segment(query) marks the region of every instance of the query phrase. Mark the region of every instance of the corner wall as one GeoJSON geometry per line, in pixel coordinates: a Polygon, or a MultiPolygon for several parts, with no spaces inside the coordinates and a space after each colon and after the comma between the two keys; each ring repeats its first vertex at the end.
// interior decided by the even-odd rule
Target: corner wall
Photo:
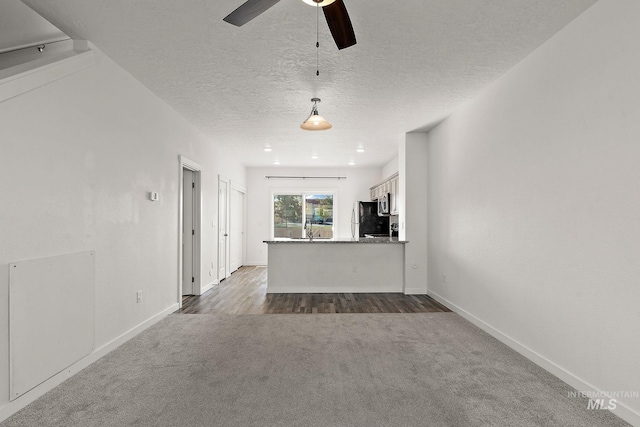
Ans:
{"type": "MultiPolygon", "coordinates": [[[[433,295],[580,390],[639,392],[640,378],[640,320],[638,305],[640,298],[640,65],[640,40],[637,23],[640,3],[634,0],[601,0],[487,89],[429,133],[428,206],[429,293],[433,295]]],[[[619,397],[615,413],[640,426],[640,397],[619,397]]]]}
{"type": "MultiPolygon", "coordinates": [[[[183,155],[202,165],[202,278],[208,278],[211,262],[217,263],[216,230],[210,225],[217,222],[217,178],[219,173],[245,184],[245,169],[106,56],[96,50],[97,64],[91,67],[51,82],[0,103],[0,312],[8,313],[8,263],[92,250],[96,253],[95,290],[96,350],[107,346],[178,305],[179,169],[179,156],[183,155]],[[150,191],[159,192],[160,200],[152,203],[147,197],[150,191]],[[142,303],[136,303],[137,290],[142,290],[142,303]]],[[[0,315],[0,419],[9,412],[8,318],[0,315]]],[[[22,401],[28,400],[33,393],[29,392],[22,401]]],[[[74,310],[72,305],[60,310],[74,310]]],[[[13,84],[0,80],[0,85],[13,84]]]]}
{"type": "Polygon", "coordinates": [[[428,214],[427,191],[428,169],[428,133],[407,133],[399,148],[399,178],[400,194],[397,202],[399,206],[399,239],[409,241],[405,246],[404,287],[404,294],[427,294],[428,270],[427,220],[428,214]]]}

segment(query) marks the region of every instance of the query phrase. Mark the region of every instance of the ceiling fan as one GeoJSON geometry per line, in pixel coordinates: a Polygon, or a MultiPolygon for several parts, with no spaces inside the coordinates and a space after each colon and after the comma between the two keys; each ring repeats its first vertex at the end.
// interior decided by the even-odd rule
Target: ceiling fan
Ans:
{"type": "MultiPolygon", "coordinates": [[[[343,49],[356,44],[356,39],[350,19],[345,6],[342,0],[303,0],[306,4],[322,7],[327,23],[338,49],[343,49]]],[[[237,26],[241,26],[255,18],[280,1],[281,0],[248,0],[222,20],[237,26]]]]}

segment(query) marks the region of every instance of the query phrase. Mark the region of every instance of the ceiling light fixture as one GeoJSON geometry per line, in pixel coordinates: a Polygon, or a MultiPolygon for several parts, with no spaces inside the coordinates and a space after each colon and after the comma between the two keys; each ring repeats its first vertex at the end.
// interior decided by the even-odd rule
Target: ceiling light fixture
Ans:
{"type": "Polygon", "coordinates": [[[356,165],[355,164],[355,160],[354,162],[353,160],[348,163],[350,166],[356,165]]]}
{"type": "Polygon", "coordinates": [[[275,160],[274,163],[274,165],[280,165],[280,161],[279,160],[275,160]]]}
{"type": "Polygon", "coordinates": [[[334,2],[336,0],[301,0],[305,3],[311,6],[317,6],[322,7],[327,6],[334,2]]]}
{"type": "Polygon", "coordinates": [[[273,149],[269,146],[265,146],[263,150],[266,152],[271,152],[272,150],[273,149]]]}
{"type": "Polygon", "coordinates": [[[359,153],[362,153],[366,150],[362,147],[360,147],[355,150],[359,153]]]}
{"type": "Polygon", "coordinates": [[[299,126],[305,130],[315,131],[318,130],[326,130],[332,128],[332,125],[323,117],[318,114],[317,105],[321,100],[318,98],[312,98],[311,100],[314,104],[312,108],[311,112],[307,119],[299,126]]]}

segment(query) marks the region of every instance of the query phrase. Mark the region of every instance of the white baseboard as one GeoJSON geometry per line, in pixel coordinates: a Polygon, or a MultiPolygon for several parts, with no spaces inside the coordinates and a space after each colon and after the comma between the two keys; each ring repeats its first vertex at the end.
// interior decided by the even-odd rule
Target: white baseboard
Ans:
{"type": "Polygon", "coordinates": [[[252,261],[250,262],[248,261],[241,266],[248,266],[263,267],[267,267],[267,264],[263,262],[252,261]]]}
{"type": "Polygon", "coordinates": [[[404,294],[407,295],[426,295],[427,293],[426,289],[422,288],[407,288],[404,290],[404,294]]]}
{"type": "Polygon", "coordinates": [[[310,287],[301,286],[297,287],[298,286],[270,287],[267,285],[267,294],[288,293],[399,293],[402,291],[396,287],[382,288],[372,288],[359,286],[351,288],[341,288],[316,286],[310,287]]]}
{"type": "Polygon", "coordinates": [[[124,333],[118,337],[95,350],[90,354],[37,386],[6,405],[0,408],[0,422],[6,419],[36,400],[60,384],[129,340],[158,322],[168,315],[179,309],[179,304],[175,303],[161,312],[155,315],[124,333]]]}
{"type": "Polygon", "coordinates": [[[200,289],[200,291],[199,295],[201,295],[203,294],[214,287],[216,285],[219,283],[217,280],[214,281],[206,285],[200,289]]]}
{"type": "MultiPolygon", "coordinates": [[[[587,391],[597,393],[604,393],[586,381],[578,377],[564,368],[514,339],[496,329],[490,325],[453,303],[433,292],[429,292],[428,295],[447,307],[503,343],[579,391],[587,391]]],[[[615,409],[611,411],[617,416],[634,426],[640,426],[640,414],[617,400],[615,409]]]]}

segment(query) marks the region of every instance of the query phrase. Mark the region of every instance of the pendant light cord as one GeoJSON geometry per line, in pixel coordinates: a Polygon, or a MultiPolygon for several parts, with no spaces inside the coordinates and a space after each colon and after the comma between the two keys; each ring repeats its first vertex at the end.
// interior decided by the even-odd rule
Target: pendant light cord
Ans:
{"type": "Polygon", "coordinates": [[[317,68],[316,72],[316,76],[319,76],[319,67],[318,63],[319,47],[319,33],[318,29],[319,25],[319,7],[320,9],[319,3],[316,3],[316,68],[317,68]]]}

